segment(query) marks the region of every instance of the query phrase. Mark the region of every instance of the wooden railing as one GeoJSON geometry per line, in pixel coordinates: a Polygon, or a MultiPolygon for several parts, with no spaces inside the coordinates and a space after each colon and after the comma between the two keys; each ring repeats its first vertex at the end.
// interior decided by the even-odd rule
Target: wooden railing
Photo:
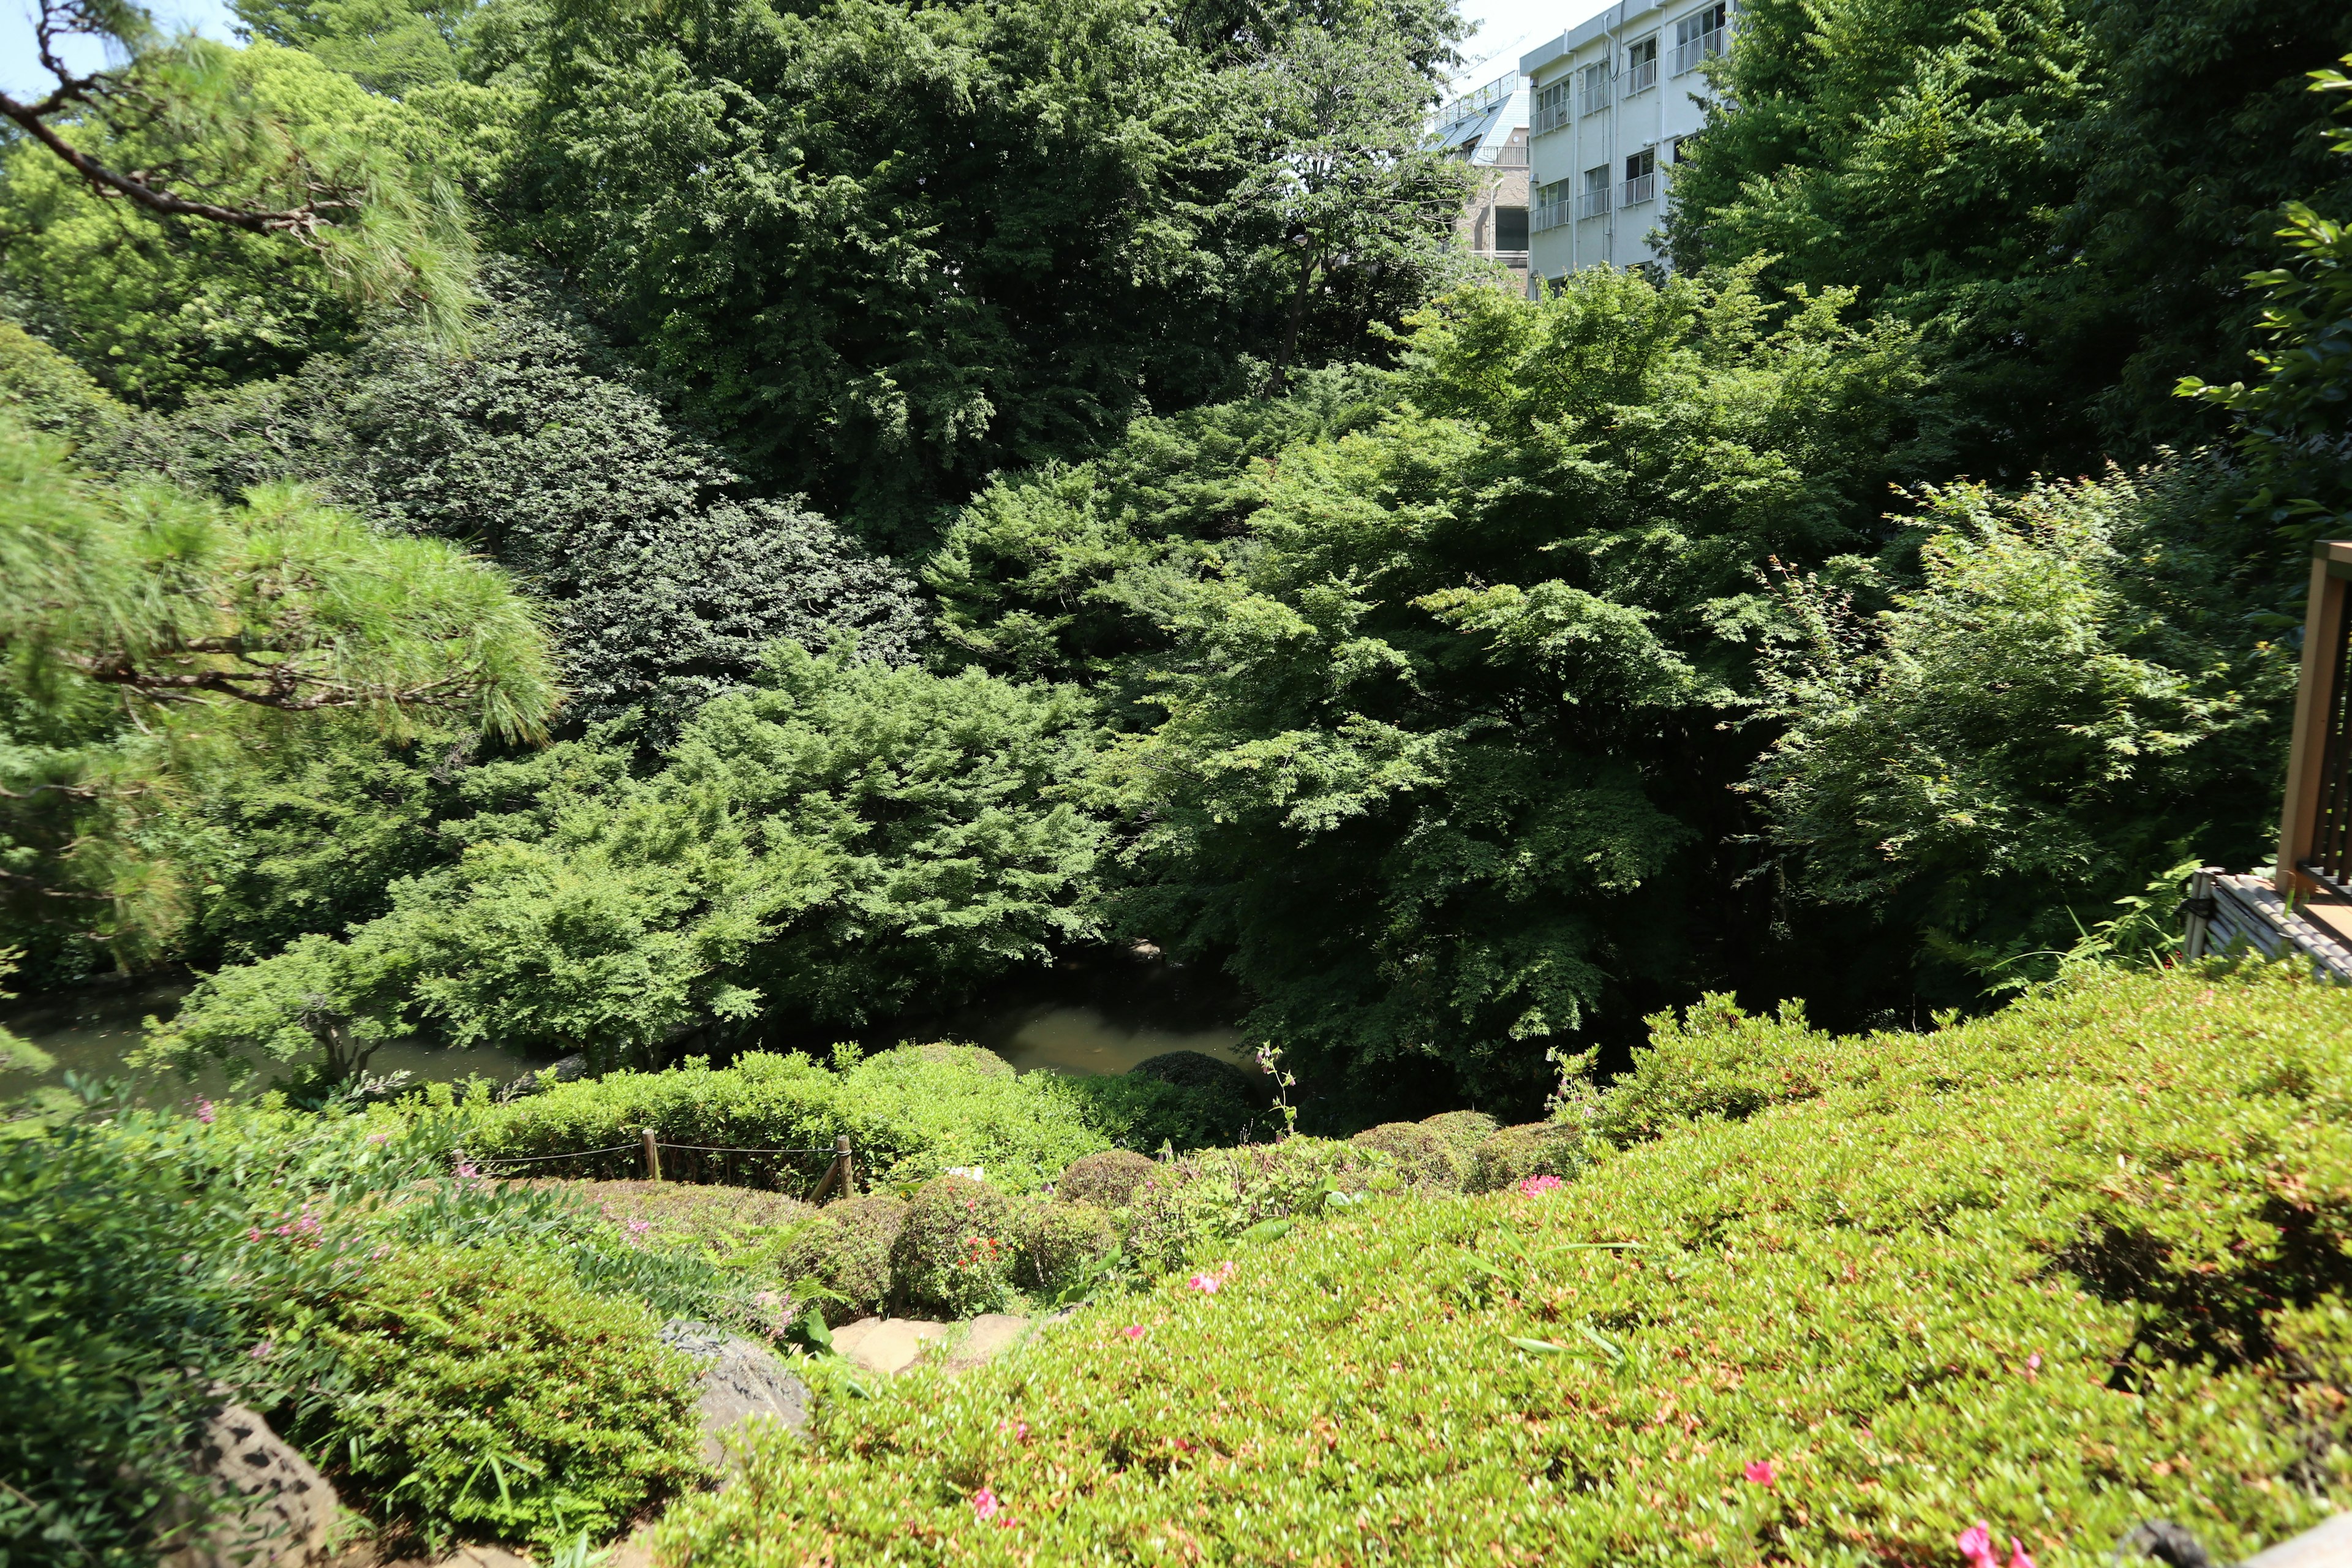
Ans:
{"type": "Polygon", "coordinates": [[[2352,541],[2331,541],[2315,545],[2301,669],[2275,870],[2275,885],[2283,895],[2329,899],[2352,897],[2352,541]]]}

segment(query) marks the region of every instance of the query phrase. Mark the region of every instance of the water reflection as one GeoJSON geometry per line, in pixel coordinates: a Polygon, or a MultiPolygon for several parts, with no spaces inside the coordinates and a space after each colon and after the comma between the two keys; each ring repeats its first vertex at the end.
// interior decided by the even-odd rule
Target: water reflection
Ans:
{"type": "MultiPolygon", "coordinates": [[[[192,986],[185,977],[88,986],[26,996],[0,1007],[0,1023],[55,1058],[47,1073],[0,1072],[0,1102],[46,1083],[60,1083],[68,1071],[90,1079],[130,1078],[141,1101],[167,1102],[200,1097],[219,1098],[233,1092],[225,1068],[210,1065],[190,1079],[166,1074],[133,1074],[125,1061],[141,1042],[145,1016],[170,1017],[192,986]]],[[[495,1049],[448,1050],[410,1042],[395,1042],[378,1048],[367,1063],[371,1075],[409,1071],[417,1082],[460,1081],[478,1075],[503,1084],[547,1060],[495,1049]]],[[[265,1063],[236,1092],[260,1092],[286,1070],[280,1065],[265,1063]]]]}
{"type": "Polygon", "coordinates": [[[1243,1047],[1241,1031],[1228,1027],[1180,1029],[1119,1023],[1092,1006],[1041,1004],[1014,1010],[985,1030],[974,1030],[972,1042],[991,1048],[1020,1071],[1045,1070],[1081,1075],[1123,1074],[1150,1058],[1174,1051],[1196,1051],[1243,1066],[1253,1065],[1250,1054],[1243,1047]]]}

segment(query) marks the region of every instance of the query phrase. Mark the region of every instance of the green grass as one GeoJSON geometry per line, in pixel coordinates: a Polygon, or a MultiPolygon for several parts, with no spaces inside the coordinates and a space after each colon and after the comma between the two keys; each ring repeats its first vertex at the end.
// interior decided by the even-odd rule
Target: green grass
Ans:
{"type": "Polygon", "coordinates": [[[2225,1562],[2301,1530],[2351,1498],[2345,1446],[2352,1375],[2352,996],[2273,972],[2243,979],[2108,974],[1942,1032],[1834,1042],[1794,1026],[1711,1016],[1698,1030],[1669,1028],[1641,1075],[1584,1111],[1605,1143],[1585,1174],[1539,1197],[1382,1198],[1263,1243],[1219,1247],[1237,1267],[1214,1295],[1173,1274],[1147,1291],[1097,1302],[1003,1361],[953,1381],[919,1371],[875,1394],[823,1400],[812,1444],[766,1438],[734,1489],[681,1501],[659,1530],[669,1564],[1006,1563],[1957,1563],[1956,1534],[1980,1518],[2052,1565],[2099,1562],[2141,1520],[2175,1519],[2225,1562]],[[1770,1487],[1745,1479],[1753,1461],[1775,1467],[1770,1487]]]}

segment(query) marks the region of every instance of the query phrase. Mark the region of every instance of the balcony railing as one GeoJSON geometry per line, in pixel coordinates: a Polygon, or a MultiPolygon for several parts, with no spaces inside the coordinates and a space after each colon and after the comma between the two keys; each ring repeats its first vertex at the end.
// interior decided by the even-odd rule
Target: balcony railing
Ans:
{"type": "Polygon", "coordinates": [[[1624,181],[1622,205],[1628,207],[1653,200],[1656,194],[1656,174],[1653,173],[1640,175],[1624,181]]]}
{"type": "Polygon", "coordinates": [[[1626,76],[1625,96],[1631,98],[1655,86],[1657,79],[1657,60],[1654,58],[1633,64],[1629,69],[1626,76]]]}
{"type": "Polygon", "coordinates": [[[1609,107],[1612,94],[1613,78],[1588,76],[1581,82],[1580,98],[1580,110],[1582,114],[1591,115],[1609,107]]]}
{"type": "Polygon", "coordinates": [[[1568,92],[1546,92],[1538,96],[1531,122],[1531,134],[1540,135],[1561,129],[1571,121],[1570,100],[1568,92]]]}
{"type": "Polygon", "coordinates": [[[1605,216],[1610,210],[1610,194],[1606,188],[1582,193],[1578,201],[1578,217],[1587,219],[1605,216]]]}
{"type": "Polygon", "coordinates": [[[1572,201],[1564,198],[1539,202],[1531,210],[1531,229],[1538,232],[1554,229],[1568,225],[1572,219],[1572,201]]]}
{"type": "Polygon", "coordinates": [[[1675,46],[1675,74],[1681,75],[1695,69],[1706,59],[1720,56],[1724,51],[1727,29],[1717,26],[1675,46]]]}

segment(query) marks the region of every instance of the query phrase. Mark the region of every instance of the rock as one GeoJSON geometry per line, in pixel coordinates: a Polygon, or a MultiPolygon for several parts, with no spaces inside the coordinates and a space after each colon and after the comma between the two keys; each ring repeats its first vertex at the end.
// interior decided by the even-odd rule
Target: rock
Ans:
{"type": "Polygon", "coordinates": [[[701,1392],[697,1409],[703,1430],[703,1456],[713,1466],[723,1464],[727,1456],[726,1434],[738,1424],[755,1417],[775,1417],[795,1435],[806,1435],[811,1394],[805,1384],[758,1344],[709,1324],[674,1319],[660,1331],[663,1341],[703,1362],[698,1379],[701,1392]]]}
{"type": "Polygon", "coordinates": [[[951,1347],[944,1366],[951,1373],[971,1370],[992,1359],[1023,1337],[1030,1324],[1027,1319],[1011,1314],[984,1314],[971,1321],[964,1336],[951,1347]]]}
{"type": "Polygon", "coordinates": [[[835,1352],[872,1371],[891,1376],[915,1363],[929,1344],[945,1335],[954,1325],[944,1322],[898,1319],[866,1318],[833,1331],[835,1352]]]}
{"type": "MultiPolygon", "coordinates": [[[[162,1568],[295,1568],[325,1561],[332,1552],[341,1510],[333,1489],[302,1455],[276,1435],[257,1412],[228,1404],[206,1423],[199,1441],[198,1473],[223,1501],[218,1516],[202,1528],[197,1537],[161,1558],[162,1568]]],[[[185,1516],[185,1503],[168,1510],[185,1516]]]]}
{"type": "Polygon", "coordinates": [[[507,1548],[493,1544],[460,1545],[440,1559],[406,1559],[383,1564],[381,1568],[534,1568],[531,1560],[507,1548]]]}

